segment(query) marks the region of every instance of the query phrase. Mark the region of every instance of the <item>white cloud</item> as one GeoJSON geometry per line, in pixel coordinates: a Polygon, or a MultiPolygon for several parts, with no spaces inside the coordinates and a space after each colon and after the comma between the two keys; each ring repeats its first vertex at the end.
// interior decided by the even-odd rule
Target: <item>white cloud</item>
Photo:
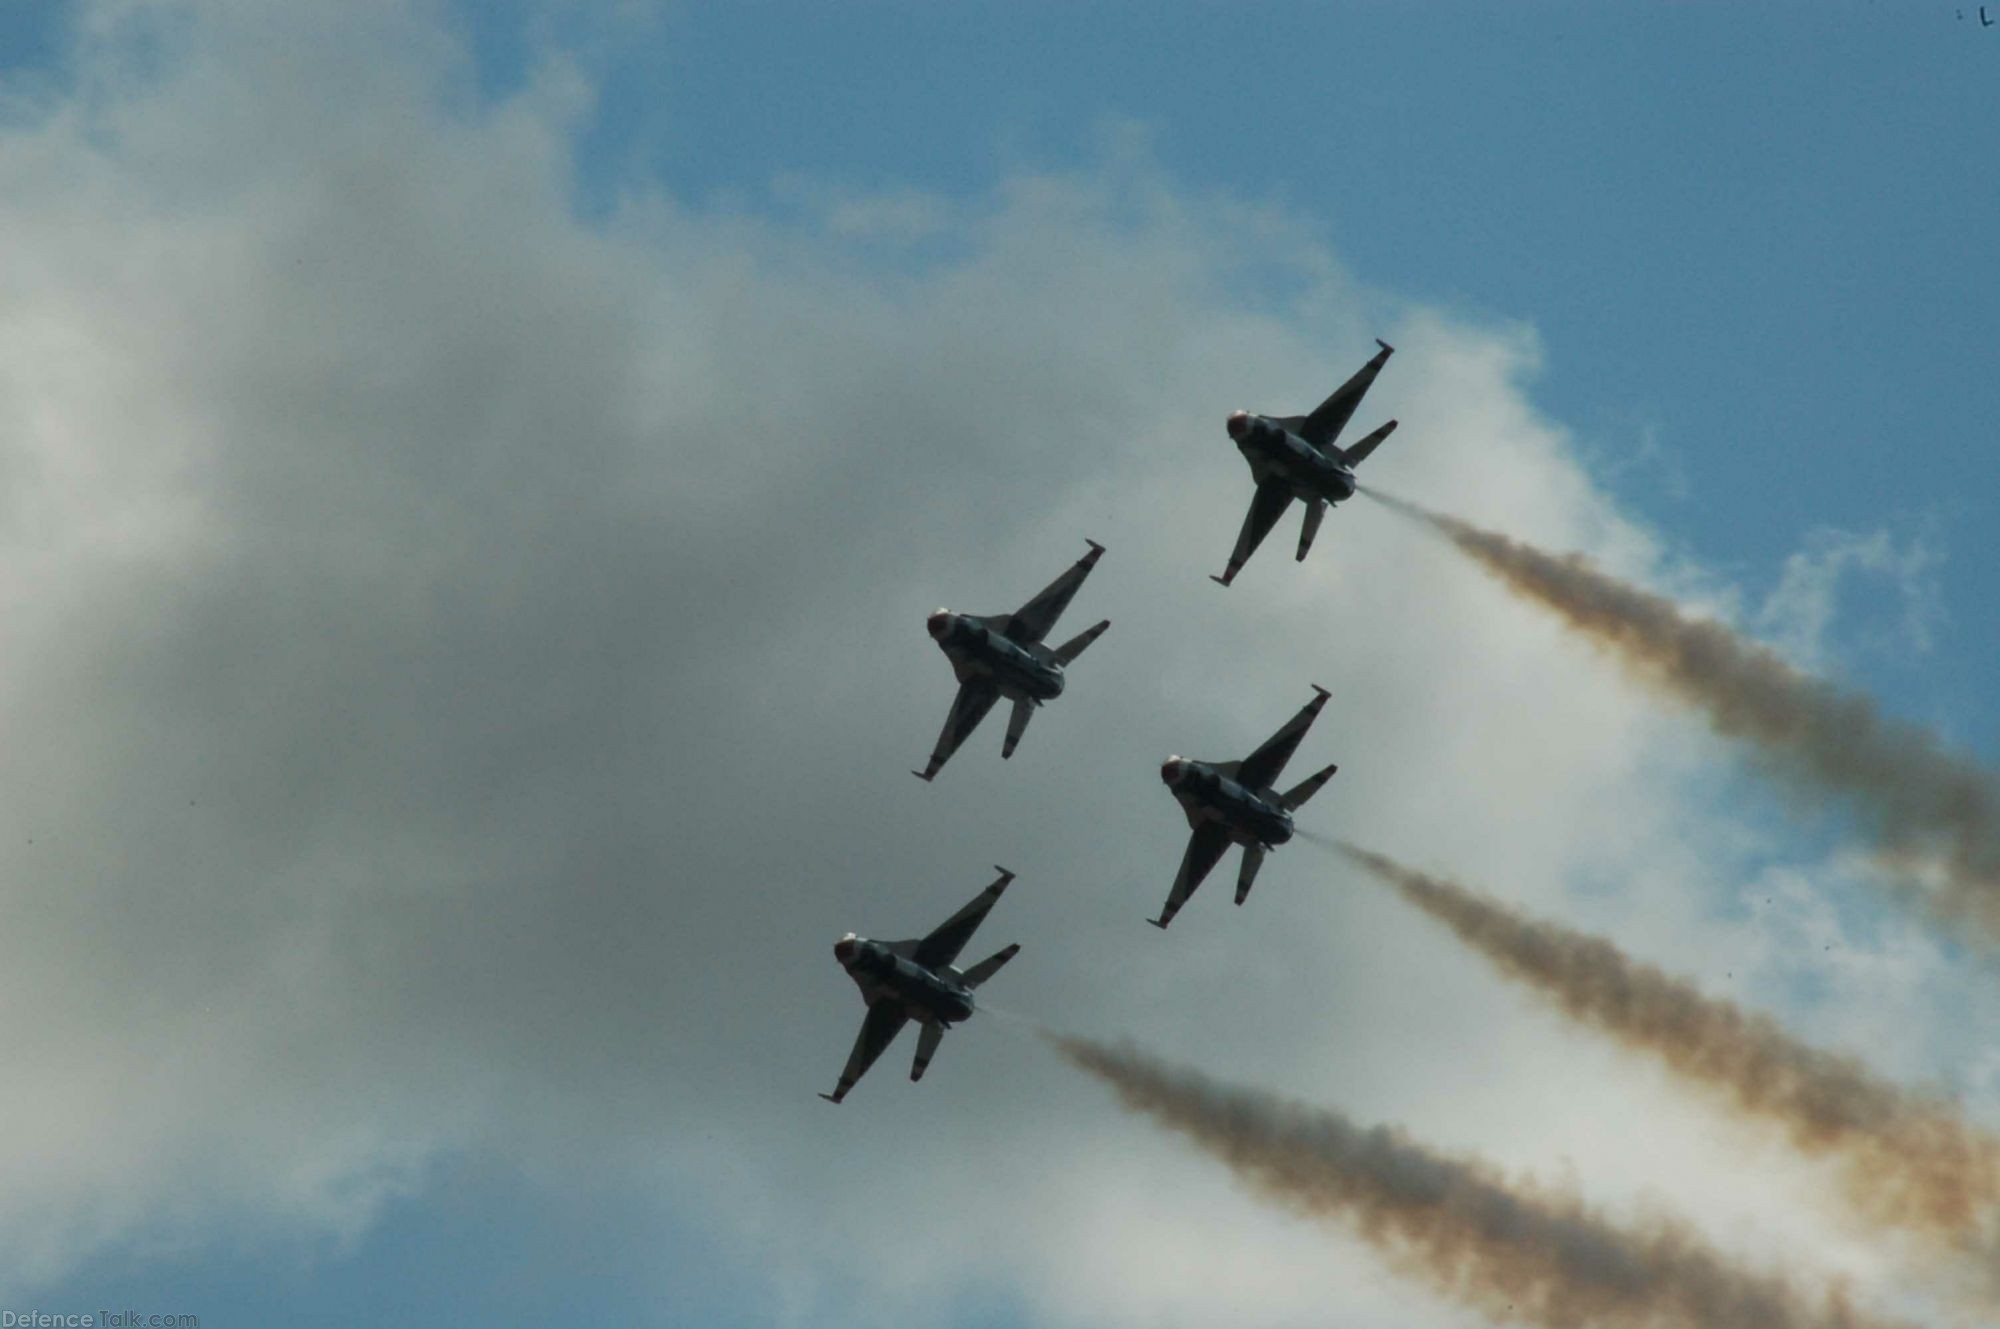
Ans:
{"type": "Polygon", "coordinates": [[[1900,544],[1886,528],[1862,534],[1823,528],[1812,533],[1806,548],[1787,557],[1779,582],[1760,609],[1759,624],[1763,631],[1803,665],[1823,668],[1830,652],[1827,637],[1844,581],[1857,573],[1886,580],[1900,604],[1900,620],[1892,630],[1877,629],[1873,643],[1921,653],[1931,649],[1933,631],[1943,612],[1934,576],[1942,556],[1929,534],[1921,532],[1900,544]]]}
{"type": "Polygon", "coordinates": [[[1567,1164],[1614,1204],[1663,1193],[1760,1254],[1887,1278],[1875,1248],[1822,1232],[1800,1167],[1732,1152],[1656,1078],[1550,1019],[1360,879],[1302,843],[1278,855],[1241,911],[1221,871],[1164,937],[1140,923],[1163,898],[1186,832],[1155,776],[1161,755],[1245,751],[1323,682],[1337,698],[1300,757],[1343,764],[1310,821],[1563,913],[1590,882],[1592,919],[1699,948],[1721,927],[1684,895],[1729,880],[1704,854],[1731,832],[1702,791],[1717,750],[1417,531],[1360,501],[1333,516],[1302,567],[1286,522],[1229,593],[1213,587],[1250,489],[1219,422],[1236,405],[1305,410],[1385,335],[1400,347],[1363,414],[1404,424],[1367,470],[1383,486],[1640,575],[1658,570],[1657,542],[1617,511],[1522,392],[1542,353],[1530,329],[1481,326],[1359,286],[1280,215],[1185,194],[1128,151],[1094,171],[1014,176],[983,201],[845,197],[820,227],[698,212],[644,190],[602,225],[572,216],[567,130],[582,95],[563,69],[498,108],[469,105],[464,60],[442,33],[382,2],[329,19],[292,5],[173,7],[163,56],[130,68],[160,10],[100,7],[75,93],[0,135],[0,599],[0,893],[0,1055],[16,1087],[0,1106],[0,1287],[27,1287],[123,1243],[200,1243],[242,1231],[357,1231],[450,1151],[507,1150],[541,1173],[591,1152],[644,1155],[710,1203],[709,1220],[759,1248],[796,1319],[825,1322],[827,1287],[864,1291],[853,1322],[980,1282],[1013,1289],[1050,1322],[1380,1324],[1461,1325],[1347,1244],[1253,1205],[994,1017],[952,1035],[921,1089],[899,1045],[838,1113],[820,1104],[861,1016],[827,946],[845,928],[898,936],[931,925],[1005,862],[1022,876],[980,940],[1026,947],[990,995],[1002,1007],[1082,1026],[1544,1172],[1567,1164]],[[1020,601],[1078,553],[1087,534],[1111,549],[1072,613],[1115,621],[1005,767],[991,720],[931,788],[911,780],[951,695],[920,619],[938,603],[988,613],[1020,601]],[[849,261],[851,236],[953,217],[957,253],[891,276],[849,261]],[[1254,300],[1280,272],[1295,297],[1254,300]]]}

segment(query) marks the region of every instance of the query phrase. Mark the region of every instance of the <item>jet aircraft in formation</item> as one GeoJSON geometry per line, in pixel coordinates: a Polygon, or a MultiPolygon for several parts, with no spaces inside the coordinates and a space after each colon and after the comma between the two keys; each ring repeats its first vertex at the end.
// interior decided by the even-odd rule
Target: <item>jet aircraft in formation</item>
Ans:
{"type": "Polygon", "coordinates": [[[1329,692],[1314,685],[1315,697],[1249,756],[1239,761],[1215,763],[1170,756],[1161,768],[1161,777],[1185,813],[1193,833],[1160,918],[1148,920],[1164,930],[1233,841],[1244,846],[1235,900],[1243,905],[1268,850],[1293,838],[1293,814],[1334,775],[1338,767],[1330,764],[1280,796],[1272,787],[1327,700],[1329,692]]]}
{"type": "Polygon", "coordinates": [[[838,1105],[910,1019],[921,1024],[910,1080],[921,1080],[946,1030],[974,1014],[974,991],[1020,951],[1013,943],[962,973],[951,965],[1015,875],[1003,867],[997,880],[922,939],[882,942],[847,933],[833,946],[835,957],[860,989],[869,1010],[833,1093],[820,1096],[838,1105]]]}
{"type": "Polygon", "coordinates": [[[1103,553],[1103,546],[1088,540],[1089,552],[1013,614],[978,617],[940,609],[929,616],[926,628],[950,661],[960,686],[925,769],[911,773],[929,782],[1003,695],[1013,702],[1001,756],[1010,759],[1035,709],[1064,691],[1064,670],[1110,625],[1107,618],[1053,650],[1041,643],[1103,553]]]}
{"type": "MultiPolygon", "coordinates": [[[[960,686],[925,769],[911,772],[930,782],[1002,696],[1014,702],[1001,755],[1011,757],[1035,708],[1063,693],[1065,669],[1110,625],[1107,618],[1053,650],[1042,642],[1105,550],[1089,540],[1089,552],[1015,613],[980,617],[940,609],[928,617],[927,628],[951,663],[960,686]]],[[[921,1079],[947,1029],[973,1015],[973,992],[1020,950],[1012,944],[961,973],[952,964],[1014,875],[1000,868],[1000,878],[925,938],[882,943],[849,933],[834,945],[835,957],[860,989],[869,1010],[834,1092],[820,1096],[839,1104],[910,1019],[922,1025],[910,1079],[921,1079]]],[[[1181,806],[1193,833],[1156,926],[1165,929],[1233,842],[1244,846],[1235,899],[1243,905],[1268,852],[1294,836],[1293,814],[1337,772],[1330,764],[1281,795],[1275,783],[1330,696],[1315,684],[1315,697],[1255,751],[1241,761],[1207,762],[1172,756],[1161,767],[1161,777],[1181,806]]],[[[1237,411],[1228,418],[1227,431],[1250,466],[1257,488],[1224,574],[1211,579],[1228,586],[1294,498],[1307,505],[1296,557],[1305,559],[1327,507],[1354,496],[1354,468],[1398,427],[1393,419],[1344,450],[1335,442],[1394,349],[1378,339],[1378,353],[1308,416],[1272,417],[1237,411]]]]}
{"type": "Polygon", "coordinates": [[[1210,578],[1227,588],[1294,498],[1306,504],[1296,559],[1305,559],[1328,506],[1352,497],[1357,488],[1353,469],[1398,427],[1393,419],[1345,450],[1334,443],[1394,349],[1378,339],[1379,352],[1308,416],[1271,417],[1238,410],[1228,418],[1226,429],[1249,465],[1257,487],[1223,575],[1210,578]]]}

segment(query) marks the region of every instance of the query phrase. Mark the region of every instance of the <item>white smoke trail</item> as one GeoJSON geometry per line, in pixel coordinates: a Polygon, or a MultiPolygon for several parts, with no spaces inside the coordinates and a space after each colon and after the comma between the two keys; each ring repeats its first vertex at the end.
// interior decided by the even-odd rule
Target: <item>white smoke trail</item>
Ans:
{"type": "Polygon", "coordinates": [[[1565,1013],[1631,1048],[1657,1057],[1678,1075],[1719,1095],[1738,1111],[1775,1123],[1798,1151],[1837,1163],[1851,1210],[1878,1224],[1918,1231],[1957,1249],[1978,1249],[2000,1198],[2000,1141],[1967,1120],[1955,1104],[1887,1082],[1852,1057],[1834,1055],[1799,1041],[1767,1017],[1702,994],[1691,984],[1633,959],[1607,940],[1523,915],[1498,901],[1342,842],[1335,847],[1451,930],[1501,970],[1557,1004],[1565,1013]]]}
{"type": "Polygon", "coordinates": [[[2000,941],[2000,777],[1968,758],[1947,750],[1929,730],[1883,715],[1870,699],[1798,670],[1769,649],[1712,620],[1690,618],[1672,601],[1613,578],[1576,556],[1559,556],[1369,488],[1368,495],[1441,534],[1520,597],[1541,604],[1611,654],[1637,678],[1703,711],[1716,732],[1752,743],[1766,770],[1799,789],[1846,797],[1875,840],[1883,862],[1930,887],[1928,901],[1946,917],[1971,919],[2000,941]]]}

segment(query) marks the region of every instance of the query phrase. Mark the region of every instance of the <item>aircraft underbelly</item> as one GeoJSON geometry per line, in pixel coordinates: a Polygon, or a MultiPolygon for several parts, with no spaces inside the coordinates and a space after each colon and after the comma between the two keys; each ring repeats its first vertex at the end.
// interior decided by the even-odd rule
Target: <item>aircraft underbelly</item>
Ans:
{"type": "Polygon", "coordinates": [[[1291,837],[1290,829],[1267,811],[1230,800],[1199,804],[1199,816],[1191,807],[1190,824],[1200,821],[1214,821],[1221,825],[1232,842],[1243,845],[1270,844],[1282,843],[1291,837]]]}
{"type": "Polygon", "coordinates": [[[1318,495],[1330,504],[1336,504],[1352,497],[1355,490],[1353,480],[1338,473],[1334,473],[1318,478],[1318,495]]]}
{"type": "Polygon", "coordinates": [[[952,656],[955,673],[960,683],[977,680],[989,683],[1009,700],[1048,700],[1060,694],[1060,689],[1053,689],[1014,662],[978,653],[969,652],[952,656]]]}
{"type": "Polygon", "coordinates": [[[1251,467],[1254,480],[1260,485],[1274,480],[1287,486],[1293,498],[1303,502],[1319,500],[1335,505],[1353,495],[1352,482],[1343,472],[1289,451],[1273,452],[1261,448],[1239,447],[1251,467]]]}
{"type": "Polygon", "coordinates": [[[1212,819],[1220,824],[1232,843],[1245,846],[1262,844],[1267,842],[1257,819],[1233,812],[1218,812],[1212,819]]]}
{"type": "Polygon", "coordinates": [[[945,993],[928,990],[919,990],[908,993],[903,998],[906,1010],[912,1017],[926,1024],[948,1025],[953,1021],[961,1018],[970,1013],[960,1008],[961,1004],[945,993]]]}
{"type": "Polygon", "coordinates": [[[1324,469],[1308,464],[1300,464],[1286,468],[1284,478],[1291,486],[1294,496],[1302,501],[1322,500],[1331,504],[1336,504],[1352,496],[1352,489],[1337,472],[1324,469]]]}

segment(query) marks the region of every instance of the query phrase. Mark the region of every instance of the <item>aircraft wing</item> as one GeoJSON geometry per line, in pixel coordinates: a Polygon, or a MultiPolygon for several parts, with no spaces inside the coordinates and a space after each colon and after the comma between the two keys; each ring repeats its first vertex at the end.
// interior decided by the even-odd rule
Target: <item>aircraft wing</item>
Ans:
{"type": "Polygon", "coordinates": [[[1328,699],[1328,692],[1314,684],[1315,697],[1240,764],[1236,777],[1240,783],[1252,789],[1263,789],[1272,786],[1328,699]]]}
{"type": "Polygon", "coordinates": [[[932,969],[949,964],[955,959],[1013,878],[1014,874],[1003,868],[996,868],[1001,876],[977,896],[919,942],[911,958],[918,964],[932,969]]]}
{"type": "Polygon", "coordinates": [[[1012,615],[1004,634],[1018,644],[1038,643],[1050,631],[1104,551],[1103,546],[1087,540],[1091,550],[1012,615]]]}
{"type": "Polygon", "coordinates": [[[1228,831],[1219,822],[1207,821],[1197,826],[1191,835],[1186,851],[1160,918],[1150,921],[1164,929],[1221,858],[1229,843],[1228,831]]]}
{"type": "Polygon", "coordinates": [[[951,756],[985,717],[998,699],[999,693],[990,683],[977,680],[963,683],[960,687],[935,744],[925,770],[912,772],[927,781],[931,780],[951,756]]]}
{"type": "Polygon", "coordinates": [[[891,998],[878,999],[870,1008],[833,1093],[820,1095],[837,1105],[893,1040],[909,1018],[898,1001],[891,998]]]}
{"type": "Polygon", "coordinates": [[[1299,436],[1317,448],[1328,449],[1354,412],[1393,351],[1392,347],[1378,340],[1379,352],[1309,415],[1298,430],[1299,436]]]}

